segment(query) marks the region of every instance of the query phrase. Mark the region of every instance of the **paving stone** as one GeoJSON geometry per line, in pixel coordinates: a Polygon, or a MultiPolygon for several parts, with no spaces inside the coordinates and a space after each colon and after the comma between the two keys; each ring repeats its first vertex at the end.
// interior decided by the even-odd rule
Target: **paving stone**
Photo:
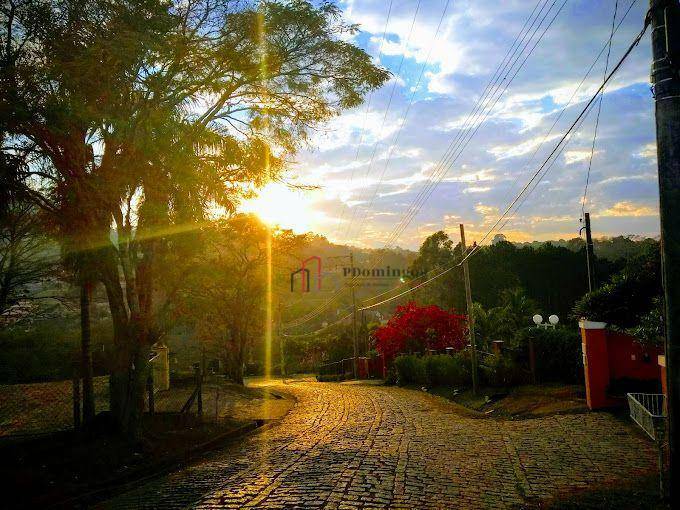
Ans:
{"type": "Polygon", "coordinates": [[[622,422],[605,413],[562,415],[519,421],[475,418],[460,412],[456,406],[425,393],[374,385],[298,382],[279,388],[295,395],[299,401],[281,423],[211,455],[190,466],[101,504],[99,508],[130,509],[322,508],[333,509],[384,508],[516,508],[584,490],[600,484],[615,484],[656,472],[656,459],[653,445],[622,422]]]}

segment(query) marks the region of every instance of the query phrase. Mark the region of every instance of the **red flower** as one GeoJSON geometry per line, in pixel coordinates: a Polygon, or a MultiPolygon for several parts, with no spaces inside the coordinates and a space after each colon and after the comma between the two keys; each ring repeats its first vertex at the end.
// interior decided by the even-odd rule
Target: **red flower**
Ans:
{"type": "Polygon", "coordinates": [[[440,350],[450,347],[457,351],[463,349],[466,344],[466,327],[467,317],[454,311],[448,312],[435,305],[419,306],[412,301],[405,305],[397,307],[395,313],[385,326],[381,326],[374,333],[377,348],[389,363],[398,353],[409,352],[422,352],[429,349],[440,350]]]}

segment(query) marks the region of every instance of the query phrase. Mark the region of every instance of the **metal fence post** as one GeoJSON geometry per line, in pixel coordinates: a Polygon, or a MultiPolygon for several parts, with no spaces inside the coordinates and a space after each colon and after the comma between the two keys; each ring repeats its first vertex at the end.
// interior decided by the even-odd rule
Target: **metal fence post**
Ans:
{"type": "Polygon", "coordinates": [[[195,369],[197,389],[197,414],[202,417],[203,411],[202,387],[202,376],[200,366],[196,366],[195,369]]]}
{"type": "Polygon", "coordinates": [[[153,370],[150,366],[149,374],[147,378],[146,384],[147,388],[149,412],[152,416],[155,412],[154,388],[153,370]]]}
{"type": "Polygon", "coordinates": [[[73,388],[72,394],[73,400],[73,421],[74,429],[78,431],[81,427],[81,422],[80,403],[81,399],[80,390],[80,379],[78,371],[78,367],[77,363],[74,363],[73,370],[73,376],[72,380],[73,388]]]}

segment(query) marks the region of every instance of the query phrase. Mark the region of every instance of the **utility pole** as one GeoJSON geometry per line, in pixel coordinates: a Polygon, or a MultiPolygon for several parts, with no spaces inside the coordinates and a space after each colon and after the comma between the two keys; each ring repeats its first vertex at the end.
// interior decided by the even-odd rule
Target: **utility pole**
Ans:
{"type": "Polygon", "coordinates": [[[591,292],[595,289],[594,254],[594,247],[592,237],[590,215],[587,211],[584,216],[586,235],[586,254],[587,264],[588,284],[589,292],[591,292]]]}
{"type": "Polygon", "coordinates": [[[653,58],[651,72],[655,103],[657,149],[660,207],[662,274],[665,303],[665,326],[666,330],[665,349],[666,360],[669,461],[669,487],[671,501],[680,499],[680,77],[678,69],[680,54],[680,9],[677,0],[650,0],[651,37],[653,58]]]}
{"type": "Polygon", "coordinates": [[[350,252],[351,282],[351,294],[353,310],[353,351],[354,355],[353,362],[353,376],[356,380],[358,376],[358,342],[357,319],[357,313],[354,278],[354,262],[353,253],[350,252]]]}
{"type": "MultiPolygon", "coordinates": [[[[472,303],[471,289],[469,273],[468,261],[464,259],[463,266],[466,296],[466,303],[468,319],[468,327],[471,350],[472,380],[473,390],[473,394],[477,394],[478,388],[477,360],[476,341],[474,331],[473,304],[472,303]]],[[[465,239],[464,224],[459,224],[460,229],[461,245],[463,258],[465,258],[467,252],[465,239]]]]}

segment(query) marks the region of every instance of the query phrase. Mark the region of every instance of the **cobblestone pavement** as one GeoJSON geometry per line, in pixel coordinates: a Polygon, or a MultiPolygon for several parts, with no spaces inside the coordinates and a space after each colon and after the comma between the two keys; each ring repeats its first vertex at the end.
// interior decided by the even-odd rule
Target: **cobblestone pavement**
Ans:
{"type": "Polygon", "coordinates": [[[297,397],[298,403],[280,424],[252,436],[193,465],[103,504],[101,508],[188,508],[209,509],[242,508],[517,508],[602,485],[619,483],[655,472],[655,454],[652,444],[625,423],[605,413],[572,414],[517,421],[505,421],[473,417],[453,404],[427,394],[393,387],[352,384],[297,382],[281,388],[297,397]]]}

